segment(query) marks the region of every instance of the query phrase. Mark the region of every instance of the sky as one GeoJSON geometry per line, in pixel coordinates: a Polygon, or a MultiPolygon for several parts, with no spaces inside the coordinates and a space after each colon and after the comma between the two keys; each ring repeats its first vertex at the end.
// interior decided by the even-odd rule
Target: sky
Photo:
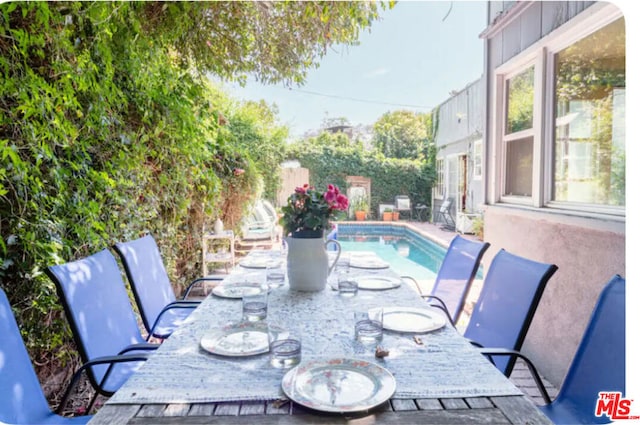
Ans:
{"type": "Polygon", "coordinates": [[[277,106],[281,123],[289,127],[294,138],[303,135],[306,131],[320,129],[325,118],[346,118],[351,125],[371,125],[386,112],[403,109],[418,112],[428,112],[448,99],[452,91],[461,89],[482,77],[483,59],[483,41],[478,36],[486,28],[486,1],[399,1],[393,8],[382,11],[380,20],[374,22],[370,28],[361,32],[358,46],[334,46],[321,61],[319,68],[310,70],[305,85],[289,89],[281,85],[264,85],[250,81],[245,87],[229,84],[224,87],[233,98],[243,100],[264,100],[277,106]]]}

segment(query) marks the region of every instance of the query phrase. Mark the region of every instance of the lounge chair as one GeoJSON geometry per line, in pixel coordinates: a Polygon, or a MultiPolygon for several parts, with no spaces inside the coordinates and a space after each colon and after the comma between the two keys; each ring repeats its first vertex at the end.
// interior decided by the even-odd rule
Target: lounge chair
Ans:
{"type": "MultiPolygon", "coordinates": [[[[425,294],[421,296],[428,300],[430,304],[444,311],[452,324],[456,324],[463,310],[465,301],[480,264],[483,255],[489,247],[490,243],[470,240],[456,235],[451,242],[440,267],[430,294],[425,294]]],[[[414,281],[420,292],[419,284],[413,278],[406,276],[403,277],[414,281]]]]}
{"type": "Polygon", "coordinates": [[[246,217],[241,226],[241,239],[248,242],[263,241],[267,241],[272,242],[278,239],[278,218],[274,208],[269,203],[270,209],[264,201],[260,200],[255,203],[250,215],[246,217]]]}
{"type": "MultiPolygon", "coordinates": [[[[99,394],[110,396],[136,371],[151,350],[155,350],[160,345],[147,343],[142,335],[116,260],[109,250],[105,249],[95,254],[69,263],[47,267],[46,272],[55,284],[83,364],[90,382],[96,393],[89,403],[90,410],[99,394]]],[[[76,374],[62,402],[64,403],[80,375],[76,374]]]]}
{"type": "Polygon", "coordinates": [[[411,203],[411,201],[409,197],[405,195],[399,195],[395,197],[395,201],[394,212],[398,212],[400,217],[404,213],[409,212],[409,219],[413,218],[411,203]]]}
{"type": "MultiPolygon", "coordinates": [[[[518,256],[501,249],[495,256],[485,277],[482,289],[463,335],[478,347],[496,347],[514,350],[520,350],[544,290],[548,281],[557,269],[557,265],[538,262],[518,256]]],[[[510,377],[516,358],[497,358],[495,362],[496,367],[506,375],[510,377]]]]}
{"type": "Polygon", "coordinates": [[[449,197],[441,204],[436,220],[437,222],[441,219],[443,223],[442,228],[449,230],[455,230],[455,220],[451,213],[451,209],[453,205],[453,198],[449,197]]]}
{"type": "Polygon", "coordinates": [[[551,401],[537,370],[531,361],[524,355],[516,351],[506,350],[484,349],[483,353],[492,357],[503,356],[522,359],[529,368],[540,392],[547,404],[538,408],[555,424],[581,424],[610,423],[619,406],[606,399],[599,403],[599,393],[619,393],[621,398],[625,396],[625,279],[616,274],[603,289],[595,305],[583,336],[566,376],[555,399],[551,401]]]}
{"type": "MultiPolygon", "coordinates": [[[[89,415],[70,418],[61,416],[51,410],[43,391],[28,354],[5,292],[0,288],[0,395],[0,422],[9,424],[85,424],[93,417],[89,415]]],[[[61,403],[59,410],[63,407],[61,403]]]]}
{"type": "Polygon", "coordinates": [[[150,336],[162,339],[169,337],[174,330],[184,321],[199,304],[199,301],[187,301],[187,297],[194,286],[209,281],[222,281],[221,277],[207,277],[199,278],[191,282],[182,296],[182,300],[177,300],[162,259],[160,251],[156,242],[151,234],[134,240],[115,244],[114,249],[121,259],[145,328],[150,336]]]}

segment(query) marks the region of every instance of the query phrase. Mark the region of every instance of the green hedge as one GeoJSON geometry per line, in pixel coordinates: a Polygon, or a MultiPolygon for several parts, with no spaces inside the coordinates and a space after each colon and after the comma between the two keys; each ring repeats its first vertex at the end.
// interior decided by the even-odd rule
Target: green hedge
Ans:
{"type": "Polygon", "coordinates": [[[381,203],[393,203],[396,195],[407,195],[411,198],[412,206],[420,202],[430,206],[430,195],[435,176],[434,168],[425,160],[388,158],[379,153],[365,151],[358,145],[352,147],[326,146],[299,143],[291,146],[288,153],[290,158],[299,160],[302,167],[308,168],[310,173],[310,183],[318,187],[323,187],[330,183],[335,184],[346,192],[346,176],[361,176],[371,178],[371,208],[373,212],[377,211],[377,205],[381,203]]]}

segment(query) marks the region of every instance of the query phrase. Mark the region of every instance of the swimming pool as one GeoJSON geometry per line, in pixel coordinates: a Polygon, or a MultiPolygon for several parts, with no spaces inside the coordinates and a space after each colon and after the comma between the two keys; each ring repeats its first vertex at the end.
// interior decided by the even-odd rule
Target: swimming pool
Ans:
{"type": "Polygon", "coordinates": [[[419,280],[434,280],[446,253],[446,249],[411,229],[404,226],[380,225],[344,224],[338,223],[338,239],[343,250],[347,252],[360,251],[372,251],[388,263],[397,274],[409,276],[419,280]]]}

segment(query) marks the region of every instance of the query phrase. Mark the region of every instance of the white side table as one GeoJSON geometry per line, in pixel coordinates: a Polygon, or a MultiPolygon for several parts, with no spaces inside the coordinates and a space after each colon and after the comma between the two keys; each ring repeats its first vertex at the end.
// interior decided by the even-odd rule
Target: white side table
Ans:
{"type": "Polygon", "coordinates": [[[206,233],[203,235],[202,248],[202,270],[203,276],[209,276],[209,270],[208,265],[211,263],[223,264],[228,273],[228,267],[230,264],[232,268],[235,264],[235,238],[233,230],[227,230],[219,234],[211,233],[206,233]]]}

